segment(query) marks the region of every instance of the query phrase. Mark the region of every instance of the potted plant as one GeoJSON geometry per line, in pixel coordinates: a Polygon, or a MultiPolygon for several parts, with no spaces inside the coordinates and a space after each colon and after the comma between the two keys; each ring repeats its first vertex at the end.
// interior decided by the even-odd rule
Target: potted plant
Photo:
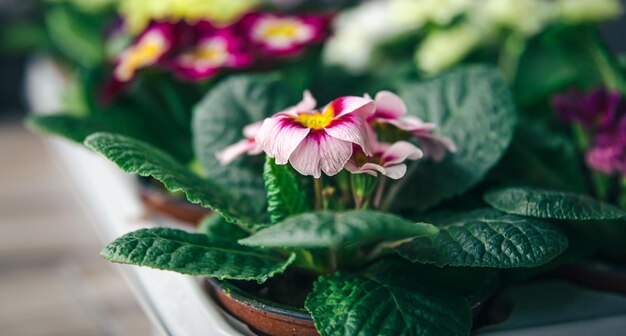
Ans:
{"type": "Polygon", "coordinates": [[[227,312],[259,332],[274,335],[309,334],[464,335],[485,321],[478,316],[492,294],[500,288],[587,258],[618,260],[624,257],[623,196],[624,152],[622,122],[625,117],[626,74],[592,25],[620,13],[616,1],[491,1],[479,5],[464,1],[429,6],[423,2],[397,0],[339,4],[328,17],[324,5],[296,4],[244,6],[236,17],[221,22],[211,7],[202,16],[190,9],[159,16],[134,0],[121,8],[133,42],[121,49],[90,86],[85,83],[88,106],[98,106],[104,92],[106,106],[95,123],[95,111],[80,117],[56,116],[35,118],[30,122],[37,129],[70,137],[111,160],[123,170],[161,183],[164,189],[215,213],[203,220],[196,233],[166,228],[141,229],[109,243],[101,254],[110,261],[206,277],[211,295],[227,312]],[[199,60],[213,59],[216,44],[229,61],[218,68],[199,60]],[[134,122],[115,123],[113,106],[121,106],[121,118],[133,118],[134,122]],[[147,111],[172,122],[154,123],[138,111],[147,111]],[[167,87],[135,96],[144,85],[167,87]],[[184,135],[169,133],[175,118],[184,135]],[[163,49],[144,60],[153,43],[163,49]],[[178,82],[198,75],[202,81],[178,82]]]}

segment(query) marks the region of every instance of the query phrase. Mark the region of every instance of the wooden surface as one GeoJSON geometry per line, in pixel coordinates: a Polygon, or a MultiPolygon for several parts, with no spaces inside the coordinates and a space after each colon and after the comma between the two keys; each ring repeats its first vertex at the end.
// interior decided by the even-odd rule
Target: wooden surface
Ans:
{"type": "Polygon", "coordinates": [[[102,245],[83,210],[63,178],[61,173],[48,154],[41,140],[22,128],[19,123],[0,124],[0,335],[150,335],[152,331],[148,320],[140,309],[120,273],[98,255],[102,245]]]}

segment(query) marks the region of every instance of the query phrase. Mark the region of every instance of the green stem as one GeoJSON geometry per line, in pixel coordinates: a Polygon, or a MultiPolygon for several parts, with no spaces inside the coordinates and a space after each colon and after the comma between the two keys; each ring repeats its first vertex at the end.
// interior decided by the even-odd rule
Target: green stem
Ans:
{"type": "Polygon", "coordinates": [[[377,187],[374,198],[373,205],[374,209],[378,209],[380,208],[386,185],[387,178],[383,176],[380,180],[377,187]]]}
{"type": "Polygon", "coordinates": [[[519,65],[519,61],[525,49],[525,39],[516,35],[511,35],[505,40],[504,47],[501,52],[498,61],[498,66],[506,80],[510,83],[514,83],[519,65]]]}
{"type": "Polygon", "coordinates": [[[321,178],[314,178],[315,198],[316,196],[315,206],[316,210],[321,210],[324,206],[324,201],[322,191],[323,188],[321,178]]]}

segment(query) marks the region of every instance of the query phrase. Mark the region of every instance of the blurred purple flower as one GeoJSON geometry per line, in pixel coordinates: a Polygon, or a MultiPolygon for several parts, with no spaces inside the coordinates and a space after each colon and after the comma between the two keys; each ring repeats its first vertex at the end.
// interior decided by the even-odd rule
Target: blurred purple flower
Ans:
{"type": "Polygon", "coordinates": [[[619,92],[609,90],[605,88],[598,88],[585,93],[574,89],[563,94],[555,95],[552,100],[552,105],[560,119],[568,123],[578,123],[588,130],[602,129],[610,126],[617,119],[621,98],[619,92]]]}
{"type": "Polygon", "coordinates": [[[592,147],[586,152],[586,161],[588,166],[593,169],[609,175],[614,174],[619,174],[626,175],[626,116],[622,116],[617,123],[595,134],[592,147]]]}

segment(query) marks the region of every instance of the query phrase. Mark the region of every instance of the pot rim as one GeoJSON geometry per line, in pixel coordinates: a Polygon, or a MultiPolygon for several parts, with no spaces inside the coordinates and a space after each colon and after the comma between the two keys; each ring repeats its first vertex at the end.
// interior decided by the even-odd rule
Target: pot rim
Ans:
{"type": "Polygon", "coordinates": [[[311,315],[304,309],[294,307],[281,304],[268,300],[260,298],[243,290],[226,280],[220,280],[213,278],[206,278],[206,282],[210,284],[214,290],[219,290],[228,296],[237,301],[254,308],[290,318],[308,322],[313,322],[311,315]]]}

